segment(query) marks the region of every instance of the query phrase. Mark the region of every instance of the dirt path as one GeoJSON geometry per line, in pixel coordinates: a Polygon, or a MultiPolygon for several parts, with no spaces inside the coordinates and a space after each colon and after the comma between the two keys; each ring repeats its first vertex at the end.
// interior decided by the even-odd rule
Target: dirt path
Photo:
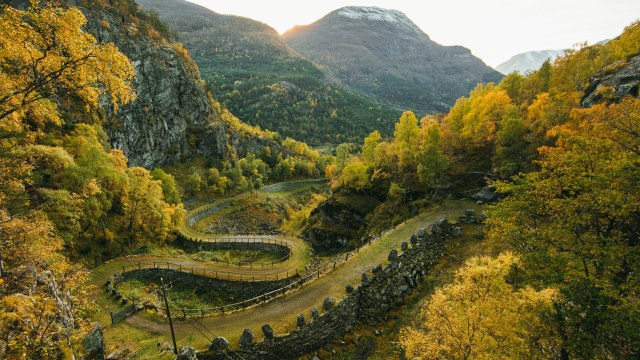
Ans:
{"type": "MultiPolygon", "coordinates": [[[[179,344],[190,344],[198,349],[208,346],[208,340],[196,330],[195,326],[203,325],[209,330],[219,336],[225,336],[234,347],[244,328],[250,328],[256,335],[257,341],[262,338],[261,326],[268,323],[280,334],[290,331],[298,315],[303,312],[308,320],[311,316],[311,308],[315,306],[321,309],[321,305],[326,296],[331,296],[338,301],[345,296],[345,285],[349,283],[356,287],[360,282],[362,272],[368,271],[378,263],[386,264],[389,250],[399,249],[402,241],[408,241],[411,235],[421,228],[427,228],[434,222],[443,217],[453,218],[459,216],[465,208],[479,208],[473,203],[460,201],[450,201],[444,205],[426,212],[397,227],[394,231],[368,247],[363,249],[348,261],[339,265],[333,270],[296,291],[251,309],[223,315],[219,315],[191,320],[178,317],[174,320],[174,324],[179,344]]],[[[145,329],[159,329],[163,324],[168,330],[168,323],[158,315],[152,318],[145,314],[132,316],[125,320],[126,325],[141,331],[145,329]]],[[[211,338],[211,333],[203,330],[211,338]]],[[[169,335],[165,334],[163,339],[169,335]]]]}

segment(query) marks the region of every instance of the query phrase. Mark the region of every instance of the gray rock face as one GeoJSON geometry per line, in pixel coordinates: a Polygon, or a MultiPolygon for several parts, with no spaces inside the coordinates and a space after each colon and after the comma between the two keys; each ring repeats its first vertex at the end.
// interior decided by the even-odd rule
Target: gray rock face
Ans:
{"type": "Polygon", "coordinates": [[[99,322],[93,329],[82,342],[82,346],[85,351],[87,351],[87,359],[104,360],[106,355],[105,350],[104,338],[102,328],[99,322]]]}
{"type": "Polygon", "coordinates": [[[472,198],[476,200],[481,201],[486,204],[494,201],[498,199],[498,194],[494,193],[496,189],[495,186],[487,186],[483,188],[482,189],[482,190],[472,196],[472,198]]]}
{"type": "Polygon", "coordinates": [[[448,220],[447,218],[443,218],[439,220],[435,223],[442,229],[446,229],[448,225],[448,220]]]}
{"type": "Polygon", "coordinates": [[[246,346],[250,345],[253,341],[255,337],[254,333],[250,330],[251,329],[245,328],[239,340],[239,344],[242,346],[246,346]]]}
{"type": "Polygon", "coordinates": [[[190,346],[184,346],[184,347],[180,349],[179,355],[174,359],[176,360],[196,360],[196,353],[194,348],[190,346]]]}
{"type": "Polygon", "coordinates": [[[392,249],[389,254],[388,257],[388,261],[394,261],[397,257],[398,253],[396,249],[392,249]]]}
{"type": "Polygon", "coordinates": [[[212,342],[208,349],[211,351],[221,351],[226,350],[229,346],[229,342],[223,337],[216,337],[212,342]]]}
{"type": "Polygon", "coordinates": [[[274,331],[272,327],[268,324],[266,324],[262,326],[262,330],[266,339],[274,339],[274,331]]]}
{"type": "Polygon", "coordinates": [[[306,325],[306,319],[304,315],[305,314],[300,314],[297,318],[296,322],[296,326],[298,327],[302,327],[306,325]]]}
{"type": "Polygon", "coordinates": [[[628,95],[638,98],[640,97],[640,56],[636,56],[628,60],[619,61],[607,68],[618,68],[615,72],[611,73],[610,71],[602,70],[591,78],[581,102],[583,107],[590,107],[596,104],[604,102],[619,101],[628,95]],[[606,87],[613,87],[613,93],[606,96],[599,91],[606,87]]]}
{"type": "Polygon", "coordinates": [[[330,310],[333,306],[333,298],[329,296],[327,297],[326,297],[323,303],[323,309],[326,311],[330,310]]]}
{"type": "Polygon", "coordinates": [[[313,320],[318,320],[320,317],[319,311],[317,307],[313,307],[311,310],[313,320]]]}

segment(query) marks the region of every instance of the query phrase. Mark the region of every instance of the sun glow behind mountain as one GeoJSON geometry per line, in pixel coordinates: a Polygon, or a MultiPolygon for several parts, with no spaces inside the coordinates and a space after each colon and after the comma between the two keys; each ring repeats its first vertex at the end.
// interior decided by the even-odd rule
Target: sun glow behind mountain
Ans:
{"type": "Polygon", "coordinates": [[[640,2],[636,0],[568,0],[560,2],[553,0],[527,1],[493,0],[489,2],[466,0],[455,2],[420,2],[413,0],[383,0],[361,1],[331,0],[306,2],[289,0],[262,1],[258,0],[239,0],[223,2],[210,0],[190,0],[219,13],[243,16],[266,23],[282,34],[296,25],[304,25],[312,23],[334,10],[347,6],[375,6],[387,9],[396,9],[406,14],[423,31],[436,41],[444,45],[460,45],[466,47],[491,66],[496,66],[517,54],[537,49],[554,49],[571,48],[574,44],[586,41],[594,43],[603,39],[615,37],[640,14],[640,2]]]}

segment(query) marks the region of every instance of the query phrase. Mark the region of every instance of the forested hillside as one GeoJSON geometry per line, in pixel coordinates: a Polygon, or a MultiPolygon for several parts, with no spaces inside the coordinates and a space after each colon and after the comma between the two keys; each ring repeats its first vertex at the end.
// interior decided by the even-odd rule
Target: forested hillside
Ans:
{"type": "Polygon", "coordinates": [[[234,16],[218,14],[203,7],[185,1],[155,0],[141,0],[140,4],[146,9],[152,9],[174,30],[197,64],[212,96],[245,123],[278,132],[284,137],[289,137],[314,145],[325,143],[360,142],[370,132],[378,130],[386,137],[391,135],[394,122],[401,112],[345,90],[326,77],[323,71],[311,62],[301,57],[287,46],[275,30],[266,25],[250,19],[234,16]]]}
{"type": "Polygon", "coordinates": [[[362,235],[375,233],[402,221],[427,202],[438,202],[444,194],[457,195],[481,186],[486,180],[498,190],[487,190],[489,201],[498,203],[489,207],[485,243],[492,249],[512,251],[497,259],[472,259],[459,275],[454,286],[443,288],[425,309],[425,327],[407,330],[402,342],[410,358],[455,357],[468,351],[478,358],[502,353],[508,358],[533,358],[584,359],[633,358],[640,348],[637,269],[639,256],[640,190],[638,186],[640,107],[639,92],[640,23],[635,22],[619,37],[606,44],[590,46],[572,52],[528,75],[510,74],[498,84],[479,85],[466,97],[460,98],[446,116],[427,116],[420,121],[409,111],[401,117],[391,142],[383,142],[375,132],[365,139],[361,153],[337,158],[332,185],[335,195],[309,216],[306,231],[316,237],[350,237],[358,245],[362,235]],[[532,311],[508,318],[510,300],[497,307],[490,303],[497,297],[518,299],[532,311]],[[487,276],[495,279],[479,286],[488,298],[474,296],[469,287],[475,276],[487,276]],[[365,218],[360,228],[348,227],[350,218],[365,218]],[[451,331],[441,331],[445,323],[455,326],[451,331]],[[514,326],[513,332],[500,335],[507,326],[514,326]],[[456,345],[461,337],[467,339],[461,349],[456,345]],[[469,313],[457,313],[460,308],[470,309],[469,313]],[[474,323],[473,331],[464,324],[474,323]],[[518,316],[535,316],[525,320],[518,316]],[[505,267],[512,272],[496,270],[505,267]]]}
{"type": "MultiPolygon", "coordinates": [[[[233,77],[234,91],[254,75],[276,87],[269,89],[284,96],[271,104],[279,111],[295,112],[300,103],[283,101],[305,86],[322,88],[317,103],[301,97],[314,112],[327,110],[307,129],[313,141],[339,142],[335,157],[314,152],[306,143],[246,124],[206,93],[194,61],[157,14],[145,12],[132,0],[69,0],[51,4],[13,0],[0,6],[0,359],[91,359],[83,342],[91,330],[102,332],[91,319],[97,313],[111,310],[96,307],[94,290],[85,284],[88,270],[118,256],[180,252],[175,242],[186,212],[184,204],[209,202],[247,192],[246,200],[259,197],[250,192],[274,181],[330,177],[332,194],[291,194],[286,207],[270,212],[282,232],[304,236],[335,251],[360,247],[368,238],[450,198],[468,197],[484,187],[485,228],[472,236],[483,240],[490,256],[469,259],[448,286],[432,282],[424,289],[438,287],[426,300],[420,326],[406,327],[397,340],[407,358],[634,359],[640,352],[639,268],[640,250],[640,22],[634,22],[609,43],[579,48],[527,75],[511,73],[498,83],[478,84],[446,112],[419,118],[410,110],[392,118],[396,126],[385,139],[383,126],[365,119],[341,122],[341,109],[318,69],[295,56],[267,27],[238,17],[214,22],[239,31],[221,52],[215,66],[234,68],[239,63],[252,63],[233,77]],[[246,53],[236,38],[248,28],[271,39],[256,44],[256,53],[246,53]],[[285,80],[255,63],[281,58],[293,79],[285,80]],[[325,114],[338,127],[320,132],[325,114]]],[[[316,257],[310,264],[335,268],[344,253],[316,257]]],[[[225,99],[239,110],[253,106],[225,99]]],[[[353,253],[362,269],[368,257],[353,253]]],[[[210,21],[209,15],[193,19],[193,24],[210,21]]],[[[399,314],[388,312],[385,322],[399,314]]],[[[291,132],[304,127],[289,124],[291,132]]],[[[345,102],[360,103],[344,95],[345,102]]],[[[263,202],[273,210],[273,200],[263,202]]]]}
{"type": "MultiPolygon", "coordinates": [[[[215,159],[202,158],[207,165],[187,172],[181,182],[160,169],[151,170],[137,166],[130,167],[124,151],[113,148],[102,126],[134,127],[141,123],[149,128],[176,131],[161,123],[169,119],[159,114],[137,117],[127,106],[146,98],[149,106],[165,107],[144,88],[135,89],[137,78],[147,76],[112,43],[100,41],[85,30],[90,23],[80,9],[93,16],[124,22],[125,28],[110,30],[136,39],[136,52],[173,48],[185,64],[193,64],[181,45],[170,42],[168,29],[154,15],[143,12],[130,0],[96,3],[71,1],[60,4],[30,4],[13,0],[15,8],[4,5],[0,10],[0,195],[0,345],[0,358],[50,359],[83,354],[81,342],[93,325],[87,319],[94,310],[83,287],[86,268],[121,255],[151,252],[172,243],[185,213],[180,197],[202,190],[214,195],[254,189],[273,179],[289,179],[322,175],[331,158],[310,150],[306,145],[244,124],[203,93],[203,98],[189,100],[203,105],[211,117],[200,120],[217,128],[220,140],[199,144],[224,147],[215,159]],[[198,172],[207,173],[204,182],[198,172]],[[128,116],[117,118],[124,111],[128,116]]],[[[124,148],[135,157],[163,159],[152,147],[124,148]]],[[[192,158],[198,152],[197,139],[192,135],[175,132],[186,138],[192,158]]],[[[103,37],[115,23],[105,21],[97,24],[103,29],[97,35],[103,37]]],[[[163,80],[169,89],[181,80],[165,75],[163,80]]],[[[151,70],[160,65],[153,61],[139,66],[151,70]]],[[[194,64],[191,75],[198,73],[194,64]]]]}

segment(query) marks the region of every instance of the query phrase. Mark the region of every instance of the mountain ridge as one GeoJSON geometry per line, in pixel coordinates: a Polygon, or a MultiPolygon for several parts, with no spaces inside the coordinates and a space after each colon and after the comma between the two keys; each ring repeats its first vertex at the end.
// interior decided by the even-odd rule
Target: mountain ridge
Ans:
{"type": "Polygon", "coordinates": [[[347,142],[359,143],[371,132],[379,130],[383,137],[391,136],[394,126],[401,113],[343,88],[324,71],[289,47],[275,30],[265,24],[246,18],[219,14],[209,9],[183,1],[153,0],[138,0],[143,8],[156,10],[159,17],[175,30],[198,66],[212,96],[245,123],[279,132],[284,137],[289,137],[315,145],[326,143],[337,144],[347,142]]]}
{"type": "Polygon", "coordinates": [[[333,11],[314,23],[293,28],[282,35],[286,43],[298,53],[315,63],[329,68],[344,85],[363,94],[369,95],[382,103],[396,108],[424,113],[448,110],[459,96],[464,96],[479,82],[498,82],[503,76],[472,55],[470,50],[460,46],[444,46],[437,43],[421,30],[401,11],[368,7],[345,7],[333,11]]]}

